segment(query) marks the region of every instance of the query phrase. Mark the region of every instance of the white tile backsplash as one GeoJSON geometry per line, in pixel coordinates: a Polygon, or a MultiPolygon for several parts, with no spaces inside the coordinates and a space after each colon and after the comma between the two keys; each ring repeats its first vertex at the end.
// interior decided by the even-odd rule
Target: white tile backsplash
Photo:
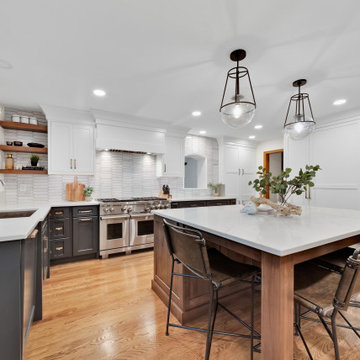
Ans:
{"type": "MultiPolygon", "coordinates": [[[[174,197],[201,196],[206,196],[210,194],[209,189],[183,189],[183,177],[156,177],[156,156],[152,155],[121,152],[103,152],[96,152],[96,176],[78,176],[79,182],[94,187],[93,198],[110,197],[157,196],[163,184],[168,184],[174,197]]],[[[3,175],[6,185],[5,198],[8,203],[20,203],[29,205],[37,201],[60,201],[65,199],[65,184],[73,181],[74,176],[48,175],[3,175]]],[[[192,136],[187,136],[185,140],[185,154],[198,154],[206,157],[208,161],[208,182],[218,183],[218,145],[216,140],[211,138],[192,136]]],[[[28,142],[37,142],[47,145],[47,134],[10,130],[5,130],[2,135],[6,142],[17,140],[24,142],[25,147],[28,142]]],[[[46,119],[42,113],[24,111],[17,109],[6,108],[6,120],[11,121],[11,115],[15,113],[38,117],[39,124],[46,124],[46,119]]],[[[25,165],[30,165],[30,154],[24,153],[13,153],[16,168],[20,168],[25,165]]],[[[40,155],[39,166],[47,166],[47,155],[40,155]]],[[[4,158],[0,157],[3,166],[4,158]]]]}

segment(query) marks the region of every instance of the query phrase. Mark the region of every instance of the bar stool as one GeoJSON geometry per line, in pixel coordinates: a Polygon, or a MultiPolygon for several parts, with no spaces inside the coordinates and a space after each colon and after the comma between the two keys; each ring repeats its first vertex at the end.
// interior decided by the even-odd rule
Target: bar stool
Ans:
{"type": "Polygon", "coordinates": [[[165,235],[168,248],[172,260],[168,307],[166,327],[166,335],[169,336],[169,326],[174,327],[205,332],[207,332],[207,336],[205,354],[205,360],[209,359],[213,334],[230,335],[250,339],[250,358],[253,359],[253,352],[258,350],[254,345],[254,339],[260,339],[260,334],[254,330],[254,298],[255,286],[260,283],[257,279],[260,269],[254,266],[236,262],[225,256],[215,249],[211,249],[207,250],[205,240],[199,231],[173,225],[163,219],[165,235]],[[170,323],[170,314],[172,297],[173,279],[174,276],[180,276],[194,278],[200,278],[209,283],[210,295],[207,329],[198,328],[170,323]],[[232,284],[237,281],[242,281],[251,284],[251,324],[249,325],[234,314],[222,304],[218,300],[218,291],[225,286],[232,284]],[[214,330],[217,312],[219,306],[232,316],[250,331],[250,335],[232,333],[214,330]],[[174,272],[174,267],[175,263],[180,263],[192,273],[188,274],[174,272]]]}
{"type": "Polygon", "coordinates": [[[300,320],[304,319],[321,322],[333,342],[336,360],[340,360],[337,335],[337,319],[339,314],[348,326],[342,325],[340,326],[350,329],[360,338],[360,335],[357,329],[353,327],[349,320],[344,315],[350,304],[351,298],[359,288],[360,283],[359,274],[360,259],[359,256],[360,249],[353,251],[352,255],[348,257],[341,273],[331,271],[312,262],[307,262],[300,264],[295,267],[295,327],[301,338],[309,357],[312,360],[313,358],[301,330],[301,325],[300,320]],[[317,315],[318,319],[307,317],[309,313],[317,315]],[[301,307],[303,307],[307,310],[301,314],[301,307]]]}

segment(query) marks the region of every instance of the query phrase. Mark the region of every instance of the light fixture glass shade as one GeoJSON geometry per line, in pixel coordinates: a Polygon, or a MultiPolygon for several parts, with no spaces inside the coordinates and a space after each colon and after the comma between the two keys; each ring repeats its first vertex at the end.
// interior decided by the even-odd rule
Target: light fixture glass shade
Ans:
{"type": "Polygon", "coordinates": [[[286,117],[284,124],[284,129],[285,133],[289,135],[291,139],[295,140],[299,140],[303,139],[309,135],[315,128],[316,123],[315,123],[310,100],[309,94],[305,93],[301,93],[301,87],[307,83],[306,79],[301,79],[293,82],[293,86],[298,88],[298,93],[292,96],[291,96],[288,107],[286,117]]]}
{"type": "Polygon", "coordinates": [[[295,115],[293,118],[294,121],[290,124],[285,127],[285,133],[289,135],[293,140],[299,140],[303,139],[309,135],[315,128],[315,123],[313,119],[307,116],[305,120],[304,121],[302,116],[295,115]]]}
{"type": "Polygon", "coordinates": [[[255,114],[255,105],[251,103],[246,103],[231,103],[226,105],[221,108],[221,118],[223,122],[227,125],[231,127],[236,128],[247,125],[251,122],[255,114]]]}
{"type": "Polygon", "coordinates": [[[228,71],[220,107],[221,118],[224,123],[232,128],[236,128],[247,125],[253,120],[255,113],[256,103],[249,73],[247,67],[239,66],[239,62],[243,60],[246,56],[246,51],[242,49],[238,49],[233,51],[230,55],[230,59],[236,63],[236,67],[232,68],[228,71]]]}

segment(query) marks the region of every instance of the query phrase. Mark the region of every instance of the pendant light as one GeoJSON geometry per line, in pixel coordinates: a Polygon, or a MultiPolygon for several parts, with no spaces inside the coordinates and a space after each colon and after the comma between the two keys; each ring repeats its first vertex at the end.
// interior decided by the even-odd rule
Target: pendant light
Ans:
{"type": "Polygon", "coordinates": [[[285,131],[291,138],[295,140],[299,140],[304,138],[310,134],[315,128],[315,123],[313,115],[310,101],[309,94],[301,92],[301,86],[303,86],[307,83],[307,79],[300,79],[293,82],[293,86],[298,88],[298,93],[292,96],[291,96],[288,107],[285,121],[284,126],[285,131]]]}
{"type": "Polygon", "coordinates": [[[251,122],[255,114],[256,103],[248,70],[247,67],[239,66],[239,62],[246,57],[246,51],[242,49],[234,50],[230,55],[230,59],[236,63],[236,67],[231,68],[228,72],[220,108],[221,118],[224,123],[234,128],[244,126],[251,122]]]}

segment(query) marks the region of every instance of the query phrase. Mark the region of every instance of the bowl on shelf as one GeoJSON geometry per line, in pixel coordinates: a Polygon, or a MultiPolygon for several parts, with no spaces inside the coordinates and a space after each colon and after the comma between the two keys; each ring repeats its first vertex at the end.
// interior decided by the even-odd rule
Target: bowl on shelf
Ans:
{"type": "Polygon", "coordinates": [[[19,141],[14,141],[14,145],[17,146],[23,146],[23,142],[19,141]]]}
{"type": "Polygon", "coordinates": [[[11,146],[13,146],[13,142],[11,141],[6,141],[6,145],[11,146]]]}
{"type": "Polygon", "coordinates": [[[43,144],[35,143],[28,143],[26,144],[30,147],[40,148],[44,148],[45,146],[43,144]]]}

